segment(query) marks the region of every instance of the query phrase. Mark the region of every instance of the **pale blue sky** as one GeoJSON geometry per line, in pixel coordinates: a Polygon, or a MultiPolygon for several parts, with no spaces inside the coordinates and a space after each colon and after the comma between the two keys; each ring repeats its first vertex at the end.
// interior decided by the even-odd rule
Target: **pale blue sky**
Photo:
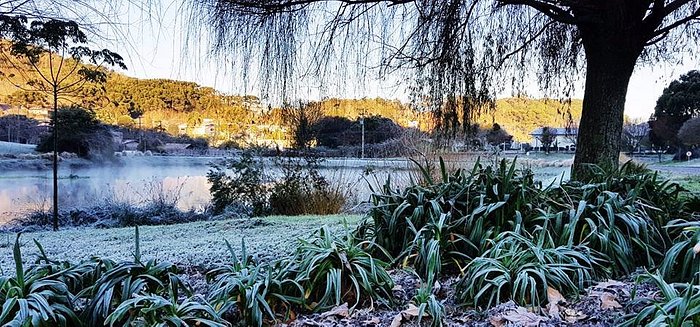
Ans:
{"type": "MultiPolygon", "coordinates": [[[[147,18],[141,9],[125,3],[121,8],[109,7],[110,12],[114,12],[113,21],[120,21],[125,23],[108,37],[113,40],[101,42],[125,56],[129,70],[124,73],[130,76],[141,78],[165,78],[192,81],[201,85],[213,87],[220,91],[232,94],[257,93],[256,85],[244,85],[239,78],[227,73],[229,65],[221,60],[209,59],[206,31],[202,31],[201,35],[188,37],[185,26],[185,18],[177,13],[183,11],[176,6],[183,1],[173,0],[161,0],[161,6],[151,11],[147,18]]],[[[630,83],[625,112],[629,117],[646,119],[651,115],[657,99],[669,82],[687,71],[700,68],[697,62],[688,62],[678,65],[658,65],[654,67],[637,67],[630,83]]],[[[406,99],[404,87],[386,86],[379,82],[372,82],[369,86],[347,90],[342,94],[323,94],[329,96],[354,97],[378,97],[406,99]]],[[[310,97],[317,97],[319,93],[308,91],[310,97]]],[[[575,97],[582,97],[581,89],[575,97]]],[[[316,88],[306,86],[309,91],[316,88]]]]}

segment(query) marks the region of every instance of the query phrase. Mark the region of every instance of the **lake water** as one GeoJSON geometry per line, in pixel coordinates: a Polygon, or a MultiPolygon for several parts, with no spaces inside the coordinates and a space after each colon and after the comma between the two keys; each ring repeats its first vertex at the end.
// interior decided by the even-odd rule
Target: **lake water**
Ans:
{"type": "MultiPolygon", "coordinates": [[[[85,208],[110,202],[138,204],[146,203],[155,197],[164,196],[171,200],[177,200],[177,206],[184,210],[200,210],[207,206],[210,200],[209,184],[206,178],[209,162],[221,160],[214,158],[167,157],[128,158],[124,165],[116,166],[99,166],[84,168],[59,167],[59,204],[62,210],[78,208],[85,208]]],[[[20,170],[0,172],[0,224],[32,211],[43,210],[50,210],[52,201],[52,171],[20,170]]],[[[363,177],[368,162],[343,160],[330,162],[321,169],[321,173],[328,178],[340,181],[354,189],[358,199],[365,200],[369,194],[368,184],[363,177]]],[[[391,170],[406,174],[404,167],[408,164],[404,161],[389,163],[383,162],[376,168],[377,162],[373,163],[375,175],[379,180],[384,180],[391,170]]]]}
{"type": "MultiPolygon", "coordinates": [[[[209,184],[206,177],[210,162],[222,160],[218,158],[176,157],[135,157],[125,159],[125,164],[117,166],[96,166],[85,168],[59,167],[59,204],[62,210],[98,206],[110,202],[117,203],[144,204],[161,195],[176,203],[179,208],[185,210],[200,210],[206,207],[210,201],[209,184]]],[[[347,188],[352,189],[355,196],[354,202],[367,200],[370,193],[370,185],[382,184],[391,173],[394,186],[406,185],[409,181],[409,169],[414,167],[411,162],[404,159],[368,160],[342,159],[325,161],[320,172],[328,179],[343,183],[347,188]],[[373,172],[369,177],[365,174],[369,169],[373,172]]],[[[13,170],[0,173],[0,224],[32,211],[44,210],[49,212],[52,201],[52,175],[50,170],[13,170]]],[[[548,183],[567,174],[569,167],[536,169],[536,173],[541,180],[548,183]]],[[[276,169],[271,166],[270,171],[274,174],[276,169]]]]}

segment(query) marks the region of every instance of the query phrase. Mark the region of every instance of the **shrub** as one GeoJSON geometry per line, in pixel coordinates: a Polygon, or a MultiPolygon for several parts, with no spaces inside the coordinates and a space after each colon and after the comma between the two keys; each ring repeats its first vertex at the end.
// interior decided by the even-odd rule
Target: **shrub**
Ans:
{"type": "Polygon", "coordinates": [[[254,157],[252,152],[247,151],[243,151],[239,158],[229,159],[222,164],[213,164],[211,169],[207,174],[208,180],[211,184],[210,190],[215,214],[219,214],[223,212],[227,206],[237,203],[246,206],[252,216],[259,216],[267,213],[267,203],[268,193],[266,184],[268,180],[261,160],[254,157]],[[227,174],[227,170],[233,171],[232,175],[227,174]]]}
{"type": "MultiPolygon", "coordinates": [[[[112,158],[115,150],[113,139],[109,129],[100,123],[97,119],[93,111],[74,106],[59,109],[56,116],[51,118],[55,121],[57,128],[57,151],[75,153],[81,157],[96,159],[108,158],[112,158]]],[[[49,133],[42,139],[37,147],[37,151],[42,152],[49,152],[53,151],[53,133],[49,133]]]]}
{"type": "Polygon", "coordinates": [[[700,144],[700,117],[696,117],[685,121],[682,126],[678,132],[677,136],[680,141],[687,145],[691,146],[700,144]]]}
{"type": "Polygon", "coordinates": [[[346,204],[346,200],[351,196],[351,191],[340,181],[331,183],[319,173],[319,161],[311,157],[301,159],[289,158],[278,160],[278,165],[282,170],[282,177],[274,183],[270,191],[269,202],[271,214],[286,215],[318,214],[322,215],[335,214],[340,212],[346,204]]]}

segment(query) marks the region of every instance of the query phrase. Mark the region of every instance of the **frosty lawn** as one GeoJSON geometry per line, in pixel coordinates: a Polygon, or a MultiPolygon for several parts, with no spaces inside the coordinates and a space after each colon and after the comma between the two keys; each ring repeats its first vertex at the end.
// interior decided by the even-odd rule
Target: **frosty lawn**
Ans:
{"type": "MultiPolygon", "coordinates": [[[[280,258],[294,251],[297,240],[306,237],[325,224],[330,226],[332,230],[342,234],[345,230],[344,221],[347,221],[348,230],[354,229],[361,217],[344,215],[326,216],[274,217],[199,222],[164,226],[144,226],[140,228],[141,251],[144,258],[157,258],[161,260],[168,260],[182,266],[196,266],[207,267],[218,262],[227,261],[230,257],[224,241],[228,240],[236,250],[240,250],[241,239],[245,239],[248,252],[264,259],[280,258]]],[[[32,239],[38,240],[51,258],[76,262],[88,259],[92,256],[108,257],[117,260],[129,260],[134,250],[134,228],[116,228],[114,229],[73,229],[56,232],[51,231],[22,234],[21,240],[23,256],[27,262],[33,262],[38,251],[32,239]]],[[[15,266],[12,260],[12,245],[16,235],[5,233],[0,236],[0,267],[4,273],[15,266]]]]}

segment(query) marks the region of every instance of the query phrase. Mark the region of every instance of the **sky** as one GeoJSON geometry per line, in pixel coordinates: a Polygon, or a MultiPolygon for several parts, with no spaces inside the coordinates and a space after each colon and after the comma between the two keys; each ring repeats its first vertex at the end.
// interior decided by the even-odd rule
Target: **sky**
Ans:
{"type": "MultiPolygon", "coordinates": [[[[228,73],[228,64],[219,58],[213,58],[209,53],[206,30],[197,35],[189,35],[186,26],[186,17],[182,16],[181,0],[158,0],[160,4],[159,8],[146,15],[143,10],[125,1],[120,8],[108,8],[114,13],[112,19],[123,23],[107,35],[107,39],[97,42],[123,55],[129,70],[122,72],[129,76],[140,78],[163,78],[190,81],[230,94],[256,94],[256,85],[244,85],[237,76],[228,73]]],[[[653,66],[638,66],[630,82],[625,109],[626,116],[637,119],[647,119],[653,112],[656,101],[669,82],[692,69],[700,69],[699,62],[687,61],[681,64],[660,64],[653,66]]],[[[341,94],[331,94],[331,96],[352,97],[380,97],[404,100],[408,98],[404,87],[398,87],[393,83],[384,83],[375,80],[370,85],[341,94]]],[[[583,92],[581,87],[574,98],[583,98],[583,92]]],[[[310,91],[308,96],[312,98],[318,95],[310,91]]],[[[498,97],[508,97],[507,93],[498,97]]]]}

